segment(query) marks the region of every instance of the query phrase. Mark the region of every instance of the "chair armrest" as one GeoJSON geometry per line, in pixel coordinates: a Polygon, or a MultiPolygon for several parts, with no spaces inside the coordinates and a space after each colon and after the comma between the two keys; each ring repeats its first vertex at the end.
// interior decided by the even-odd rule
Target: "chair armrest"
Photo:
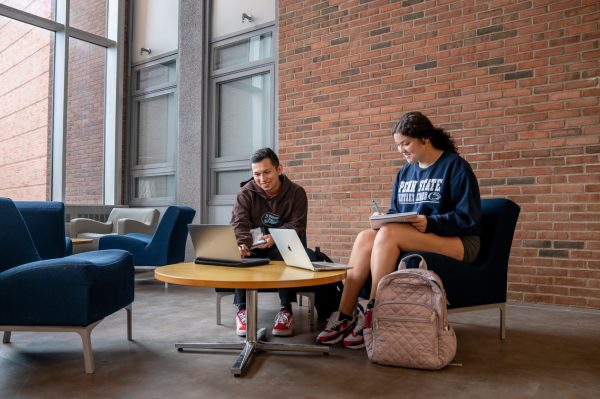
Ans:
{"type": "Polygon", "coordinates": [[[105,223],[97,221],[92,219],[84,218],[75,218],[70,221],[70,233],[71,237],[76,238],[78,237],[78,234],[88,232],[102,234],[108,234],[112,232],[112,223],[110,222],[105,223]]]}
{"type": "Polygon", "coordinates": [[[146,234],[153,235],[155,231],[155,227],[133,219],[123,218],[117,220],[117,234],[122,235],[133,233],[141,233],[146,234]]]}
{"type": "Polygon", "coordinates": [[[65,237],[65,241],[66,255],[68,256],[73,254],[73,246],[72,241],[70,237],[65,237]]]}
{"type": "Polygon", "coordinates": [[[133,237],[122,235],[107,235],[100,238],[99,243],[99,250],[114,249],[121,249],[135,254],[145,249],[148,243],[145,241],[133,237]]]}

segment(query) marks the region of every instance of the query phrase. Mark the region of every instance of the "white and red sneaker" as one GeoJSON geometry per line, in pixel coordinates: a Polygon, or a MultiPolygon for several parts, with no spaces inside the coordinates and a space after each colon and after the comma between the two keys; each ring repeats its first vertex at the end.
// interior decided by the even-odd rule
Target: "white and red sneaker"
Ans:
{"type": "Polygon", "coordinates": [[[246,314],[246,309],[245,309],[238,311],[238,312],[236,316],[236,334],[239,336],[244,337],[246,336],[247,326],[246,319],[247,321],[246,314]]]}
{"type": "Polygon", "coordinates": [[[289,311],[285,310],[280,310],[276,316],[274,322],[274,326],[272,330],[272,335],[277,336],[289,336],[293,334],[294,324],[294,316],[289,311]]]}
{"type": "Polygon", "coordinates": [[[359,349],[365,347],[363,332],[364,328],[365,316],[360,310],[357,316],[357,321],[355,326],[353,330],[349,333],[345,335],[342,342],[344,347],[350,349],[359,349]]]}
{"type": "Polygon", "coordinates": [[[344,319],[339,321],[340,311],[335,311],[330,316],[324,330],[320,332],[316,338],[316,343],[327,345],[332,345],[341,341],[348,332],[352,330],[356,322],[356,317],[351,320],[344,319]]]}

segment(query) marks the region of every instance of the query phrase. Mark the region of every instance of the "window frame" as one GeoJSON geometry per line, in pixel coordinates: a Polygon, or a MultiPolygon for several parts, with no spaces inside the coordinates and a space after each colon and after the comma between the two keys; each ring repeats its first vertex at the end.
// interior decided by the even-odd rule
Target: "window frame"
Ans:
{"type": "MultiPolygon", "coordinates": [[[[236,195],[220,195],[216,193],[217,180],[216,176],[218,172],[250,170],[250,156],[233,156],[217,157],[218,145],[218,116],[220,100],[218,86],[223,83],[268,73],[270,77],[270,86],[269,91],[271,104],[269,104],[270,117],[268,122],[269,126],[268,142],[264,143],[264,146],[274,147],[276,138],[276,68],[275,61],[277,29],[274,23],[262,28],[215,40],[211,45],[209,68],[209,78],[210,82],[209,93],[207,148],[207,176],[208,180],[206,206],[228,206],[234,204],[236,195]],[[263,34],[271,32],[272,43],[271,56],[257,61],[250,62],[236,66],[218,69],[214,68],[216,52],[221,49],[263,34]]],[[[252,177],[251,170],[248,179],[252,177]]]]}
{"type": "Polygon", "coordinates": [[[177,157],[179,144],[178,99],[178,78],[179,60],[177,52],[170,52],[146,61],[139,62],[131,66],[131,75],[128,83],[132,89],[129,105],[130,117],[128,141],[127,184],[127,197],[130,204],[136,206],[167,206],[176,203],[178,188],[177,169],[177,157]],[[172,163],[168,162],[139,166],[135,164],[137,157],[137,141],[139,121],[139,102],[147,99],[170,94],[174,95],[174,133],[175,156],[172,163]],[[140,199],[135,196],[135,186],[136,178],[145,176],[150,177],[163,176],[170,175],[175,176],[175,193],[173,197],[159,197],[148,199],[140,199]],[[152,86],[144,90],[137,90],[136,86],[137,74],[142,70],[162,63],[175,62],[176,79],[172,82],[152,86]]]}
{"type": "Polygon", "coordinates": [[[116,205],[121,197],[121,188],[122,150],[121,146],[123,109],[122,102],[124,70],[124,28],[125,2],[121,0],[106,0],[106,36],[100,36],[69,26],[70,0],[54,0],[55,12],[54,19],[47,19],[0,3],[0,16],[19,21],[35,27],[54,32],[54,67],[52,73],[51,99],[52,103],[52,126],[51,139],[52,147],[50,195],[51,200],[64,202],[65,196],[67,109],[68,97],[67,93],[69,48],[69,39],[72,38],[105,48],[106,53],[104,99],[105,103],[104,122],[104,150],[103,205],[116,205]]]}

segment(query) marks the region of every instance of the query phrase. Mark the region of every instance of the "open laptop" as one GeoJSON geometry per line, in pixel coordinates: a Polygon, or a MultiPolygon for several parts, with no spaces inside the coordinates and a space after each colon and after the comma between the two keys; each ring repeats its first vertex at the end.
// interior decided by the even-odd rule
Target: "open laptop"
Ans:
{"type": "Polygon", "coordinates": [[[265,258],[241,258],[233,226],[229,225],[200,225],[189,224],[188,228],[195,252],[195,263],[225,266],[242,267],[264,265],[269,263],[271,259],[265,258]]]}
{"type": "Polygon", "coordinates": [[[325,271],[349,269],[353,267],[345,264],[325,262],[312,262],[305,250],[296,231],[292,229],[282,229],[270,228],[269,231],[278,249],[287,265],[314,271],[325,271]]]}

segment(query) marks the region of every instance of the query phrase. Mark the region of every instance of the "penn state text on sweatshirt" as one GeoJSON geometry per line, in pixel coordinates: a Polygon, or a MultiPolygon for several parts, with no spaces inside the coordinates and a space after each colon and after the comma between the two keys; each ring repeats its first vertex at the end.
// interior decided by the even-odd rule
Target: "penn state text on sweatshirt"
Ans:
{"type": "Polygon", "coordinates": [[[427,223],[426,232],[431,232],[441,236],[463,236],[480,234],[481,204],[479,186],[469,163],[456,153],[445,151],[435,163],[426,168],[419,167],[418,163],[404,165],[397,174],[393,188],[389,213],[416,212],[427,217],[427,223]]]}

